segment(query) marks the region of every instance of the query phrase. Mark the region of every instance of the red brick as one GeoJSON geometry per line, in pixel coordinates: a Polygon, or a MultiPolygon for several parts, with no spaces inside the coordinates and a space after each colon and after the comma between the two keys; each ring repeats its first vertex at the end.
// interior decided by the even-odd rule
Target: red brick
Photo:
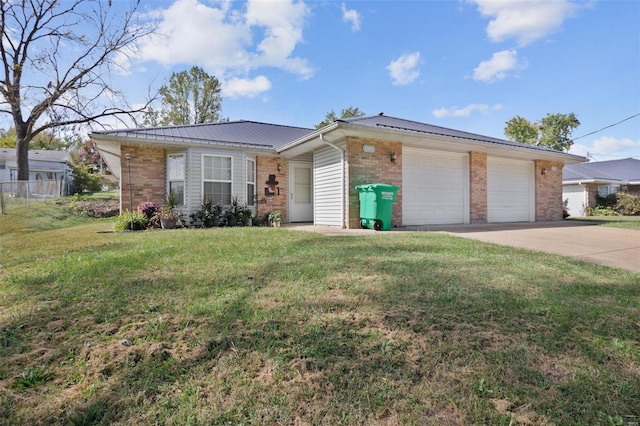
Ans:
{"type": "Polygon", "coordinates": [[[537,222],[552,221],[558,221],[563,219],[562,180],[562,172],[563,164],[547,161],[537,160],[535,163],[535,193],[536,215],[535,219],[537,222]]]}
{"type": "Polygon", "coordinates": [[[132,209],[135,210],[140,203],[148,201],[153,202],[160,206],[164,204],[165,200],[165,191],[166,171],[165,150],[162,148],[143,146],[121,146],[121,172],[120,187],[121,211],[132,209]],[[126,159],[125,154],[130,154],[130,165],[126,159]],[[129,165],[131,172],[131,178],[129,181],[129,165]]]}
{"type": "Polygon", "coordinates": [[[256,176],[257,200],[257,216],[261,217],[273,211],[278,211],[282,213],[283,218],[283,222],[287,222],[287,160],[281,157],[261,156],[256,157],[256,166],[257,172],[256,176]],[[270,175],[275,175],[278,184],[276,190],[276,194],[272,196],[265,195],[266,182],[268,181],[270,175]],[[277,169],[280,165],[280,171],[277,169]]]}

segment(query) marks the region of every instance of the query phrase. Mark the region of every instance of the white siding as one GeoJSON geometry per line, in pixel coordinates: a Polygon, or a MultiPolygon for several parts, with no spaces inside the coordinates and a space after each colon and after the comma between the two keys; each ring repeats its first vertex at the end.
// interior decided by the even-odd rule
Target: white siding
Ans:
{"type": "Polygon", "coordinates": [[[187,151],[185,158],[186,167],[185,174],[186,187],[185,190],[186,204],[190,212],[197,210],[201,205],[203,194],[202,167],[202,161],[203,155],[224,156],[232,158],[232,187],[231,191],[232,197],[238,197],[239,201],[244,204],[247,200],[246,175],[246,162],[247,156],[242,152],[226,150],[200,149],[192,148],[187,151]]]}
{"type": "Polygon", "coordinates": [[[583,185],[575,184],[573,185],[563,185],[563,195],[562,197],[563,201],[568,200],[567,208],[569,216],[576,217],[581,217],[586,216],[586,210],[588,203],[587,187],[583,185]]]}
{"type": "Polygon", "coordinates": [[[310,153],[305,153],[298,156],[290,159],[291,160],[289,161],[313,163],[313,152],[308,152],[310,153]]]}
{"type": "MultiPolygon", "coordinates": [[[[344,174],[343,153],[335,148],[327,146],[315,150],[314,161],[314,225],[341,226],[344,224],[344,174]]],[[[344,149],[344,143],[337,145],[344,149]]]]}
{"type": "Polygon", "coordinates": [[[403,183],[402,212],[404,225],[451,224],[469,223],[468,195],[469,189],[468,158],[466,154],[447,153],[420,149],[404,148],[403,153],[403,183]]]}
{"type": "Polygon", "coordinates": [[[487,214],[488,222],[519,222],[534,221],[535,216],[534,205],[534,166],[533,162],[509,159],[502,159],[489,157],[487,163],[487,214]]]}

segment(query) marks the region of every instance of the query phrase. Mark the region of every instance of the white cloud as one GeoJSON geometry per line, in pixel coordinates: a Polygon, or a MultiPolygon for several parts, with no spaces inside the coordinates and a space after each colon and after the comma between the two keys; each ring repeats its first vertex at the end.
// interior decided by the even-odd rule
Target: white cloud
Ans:
{"type": "Polygon", "coordinates": [[[419,75],[419,71],[415,68],[419,65],[420,55],[419,51],[414,53],[406,54],[393,61],[386,67],[392,79],[392,85],[399,86],[407,85],[415,81],[419,75]]]}
{"type": "Polygon", "coordinates": [[[359,31],[361,27],[360,20],[360,15],[358,11],[351,9],[352,10],[347,9],[345,3],[341,3],[341,8],[343,16],[343,20],[351,23],[351,27],[353,32],[359,31]]]}
{"type": "Polygon", "coordinates": [[[227,7],[216,8],[207,6],[196,0],[177,0],[169,8],[156,10],[150,13],[150,17],[155,18],[160,22],[155,36],[141,46],[140,61],[154,61],[169,66],[177,64],[197,64],[210,68],[223,68],[248,66],[251,56],[247,49],[251,42],[250,27],[232,15],[227,7]]]}
{"type": "Polygon", "coordinates": [[[477,81],[491,82],[494,81],[504,79],[510,71],[526,68],[526,64],[522,61],[517,60],[517,50],[505,50],[494,53],[491,59],[482,62],[474,70],[473,79],[477,81]]]}
{"type": "Polygon", "coordinates": [[[449,108],[442,107],[442,108],[432,111],[432,114],[438,118],[451,117],[469,117],[472,113],[477,112],[483,114],[487,114],[492,111],[499,111],[504,107],[500,104],[495,104],[492,106],[485,104],[470,104],[462,108],[455,107],[449,108]]]}
{"type": "MultiPolygon", "coordinates": [[[[271,2],[249,0],[243,9],[233,8],[236,3],[228,1],[206,3],[200,0],[177,0],[166,9],[157,9],[150,12],[146,18],[156,20],[159,24],[157,33],[141,45],[140,53],[136,59],[140,63],[151,61],[170,67],[178,64],[199,65],[222,80],[245,79],[251,71],[261,67],[279,68],[295,74],[302,78],[310,78],[314,72],[307,60],[293,55],[296,46],[303,41],[303,28],[310,11],[305,4],[294,0],[271,2]]],[[[265,86],[259,77],[250,81],[259,82],[265,86]]]]}
{"type": "Polygon", "coordinates": [[[640,140],[633,140],[629,138],[620,139],[604,136],[594,141],[589,145],[574,143],[569,151],[570,153],[583,156],[592,155],[598,160],[606,160],[611,159],[633,157],[640,158],[640,140]],[[603,158],[597,156],[602,154],[603,158]]]}
{"type": "Polygon", "coordinates": [[[255,97],[271,89],[271,82],[264,76],[259,76],[253,79],[248,79],[234,78],[224,83],[222,87],[222,96],[231,98],[238,97],[255,97]]]}
{"type": "Polygon", "coordinates": [[[569,0],[481,0],[467,0],[476,5],[482,16],[492,18],[486,29],[489,39],[494,42],[501,42],[508,39],[515,39],[520,46],[525,46],[537,40],[560,30],[565,20],[574,16],[579,5],[569,0]]]}
{"type": "Polygon", "coordinates": [[[279,67],[298,74],[305,79],[313,76],[313,71],[305,59],[290,57],[298,43],[303,42],[303,27],[310,12],[306,5],[301,2],[293,2],[292,0],[275,2],[258,0],[249,0],[247,4],[246,22],[249,26],[263,28],[265,36],[256,49],[261,53],[255,60],[258,65],[279,67]]]}

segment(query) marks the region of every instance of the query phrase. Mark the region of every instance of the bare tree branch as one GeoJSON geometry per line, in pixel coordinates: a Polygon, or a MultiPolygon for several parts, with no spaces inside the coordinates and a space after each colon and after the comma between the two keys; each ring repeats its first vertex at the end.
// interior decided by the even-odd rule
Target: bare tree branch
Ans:
{"type": "Polygon", "coordinates": [[[18,180],[28,180],[28,144],[33,137],[45,130],[93,122],[106,117],[130,117],[144,110],[155,96],[144,107],[132,108],[123,95],[112,87],[111,73],[121,65],[117,61],[135,51],[139,42],[155,31],[155,26],[139,22],[137,12],[141,0],[132,0],[130,9],[123,11],[113,7],[110,0],[34,0],[12,1],[0,0],[0,103],[0,114],[11,114],[16,131],[18,158],[18,180]]]}

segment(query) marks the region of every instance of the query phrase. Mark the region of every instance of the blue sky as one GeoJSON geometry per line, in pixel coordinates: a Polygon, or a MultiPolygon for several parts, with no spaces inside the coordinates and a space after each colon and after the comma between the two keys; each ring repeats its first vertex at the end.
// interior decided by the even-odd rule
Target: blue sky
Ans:
{"type": "MultiPolygon", "coordinates": [[[[143,102],[149,83],[160,84],[172,73],[197,65],[219,78],[223,85],[222,115],[232,120],[242,119],[309,127],[322,120],[328,111],[354,106],[369,114],[379,113],[502,138],[505,121],[518,114],[535,122],[549,113],[576,113],[582,125],[572,134],[576,138],[640,113],[640,1],[518,1],[473,0],[445,1],[274,1],[142,0],[144,19],[157,21],[162,35],[146,42],[118,81],[133,103],[143,102]]],[[[640,158],[640,115],[621,124],[577,140],[571,152],[600,161],[628,157],[640,158]]]]}

